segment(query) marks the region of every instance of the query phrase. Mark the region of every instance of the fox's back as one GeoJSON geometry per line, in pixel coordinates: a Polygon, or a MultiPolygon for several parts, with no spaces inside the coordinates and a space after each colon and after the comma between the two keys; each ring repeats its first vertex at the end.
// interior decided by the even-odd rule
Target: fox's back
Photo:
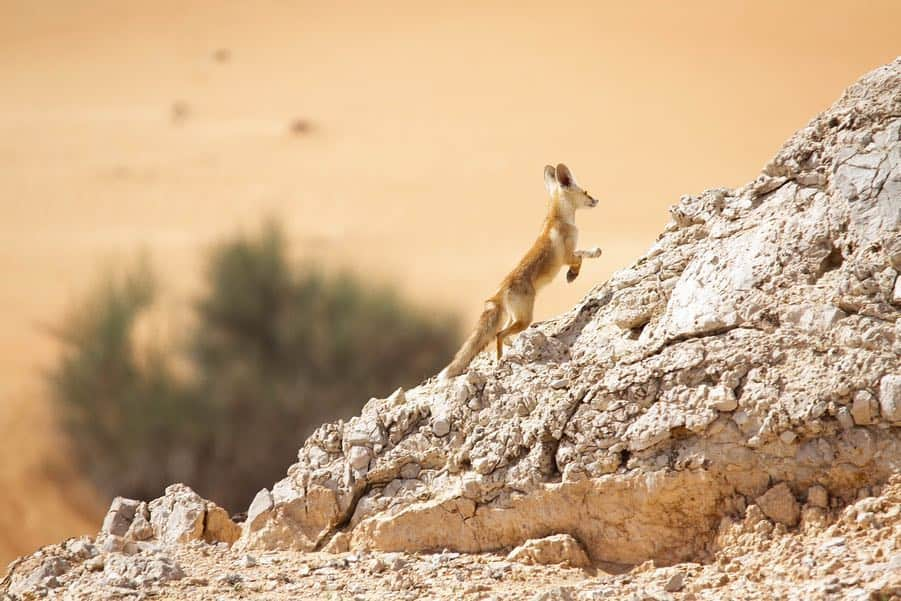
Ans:
{"type": "Polygon", "coordinates": [[[557,220],[549,220],[529,250],[514,269],[504,280],[501,285],[501,291],[508,289],[515,289],[536,291],[551,281],[556,275],[565,262],[566,248],[569,238],[574,245],[575,227],[557,220]]]}

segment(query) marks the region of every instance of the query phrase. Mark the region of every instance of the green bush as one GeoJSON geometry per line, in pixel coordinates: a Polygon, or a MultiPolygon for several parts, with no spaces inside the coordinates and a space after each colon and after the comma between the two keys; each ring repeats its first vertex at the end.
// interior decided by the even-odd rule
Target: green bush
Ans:
{"type": "Polygon", "coordinates": [[[91,477],[105,493],[152,498],[170,481],[183,481],[230,509],[244,509],[256,491],[282,477],[304,438],[321,422],[355,414],[370,395],[385,395],[398,386],[410,386],[438,370],[455,351],[458,340],[456,321],[446,315],[430,315],[405,303],[387,287],[373,287],[348,273],[329,275],[311,263],[296,265],[290,262],[286,242],[278,228],[269,224],[257,236],[235,238],[216,247],[207,262],[205,290],[193,306],[193,323],[178,348],[137,349],[133,331],[139,316],[153,305],[157,288],[154,276],[143,264],[124,277],[107,277],[65,321],[59,333],[67,347],[49,376],[53,396],[64,409],[74,448],[91,477]],[[170,366],[175,355],[190,366],[189,376],[178,376],[170,366]]]}

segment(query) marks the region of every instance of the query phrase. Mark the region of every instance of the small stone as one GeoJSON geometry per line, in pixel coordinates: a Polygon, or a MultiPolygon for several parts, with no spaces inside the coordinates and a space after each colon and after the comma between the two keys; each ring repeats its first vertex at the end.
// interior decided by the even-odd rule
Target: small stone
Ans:
{"type": "Polygon", "coordinates": [[[901,276],[897,276],[895,280],[892,296],[892,304],[901,305],[901,276]]]}
{"type": "Polygon", "coordinates": [[[311,445],[307,450],[307,459],[314,468],[323,466],[328,462],[329,456],[328,452],[316,445],[311,445]]]}
{"type": "Polygon", "coordinates": [[[401,478],[408,479],[414,479],[418,477],[421,471],[421,468],[419,464],[412,462],[403,465],[400,470],[399,474],[401,478]]]}
{"type": "Polygon", "coordinates": [[[470,393],[470,388],[466,382],[460,379],[456,384],[454,388],[454,396],[455,402],[459,404],[463,404],[469,397],[470,393]]]}
{"type": "Polygon", "coordinates": [[[406,561],[401,554],[397,553],[390,556],[389,565],[390,569],[396,572],[402,569],[406,566],[406,561]]]}
{"type": "Polygon", "coordinates": [[[259,491],[255,496],[247,512],[247,518],[245,523],[252,526],[258,517],[272,509],[274,505],[272,497],[268,489],[264,488],[259,491]]]}
{"type": "Polygon", "coordinates": [[[499,462],[499,458],[490,452],[482,456],[471,459],[472,468],[479,474],[485,475],[491,473],[497,466],[499,462]]]}
{"type": "Polygon", "coordinates": [[[800,517],[800,507],[787,484],[783,482],[771,488],[765,493],[757,498],[756,502],[765,515],[774,521],[789,526],[796,526],[800,517]]]}
{"type": "Polygon", "coordinates": [[[446,436],[450,431],[450,422],[445,416],[437,415],[432,419],[432,430],[435,435],[439,437],[446,436]]]}
{"type": "Polygon", "coordinates": [[[397,388],[387,399],[389,406],[397,406],[406,403],[406,398],[405,393],[403,388],[397,388]]]}
{"type": "Polygon", "coordinates": [[[677,572],[671,576],[664,586],[664,590],[667,592],[676,592],[681,591],[684,587],[684,577],[681,572],[677,572]]]}
{"type": "Polygon", "coordinates": [[[368,567],[369,572],[375,574],[381,573],[385,571],[388,567],[384,560],[380,557],[375,557],[369,562],[368,567]]]}
{"type": "Polygon", "coordinates": [[[575,587],[569,586],[557,586],[537,593],[530,601],[575,601],[575,587]]]}
{"type": "Polygon", "coordinates": [[[512,567],[510,561],[489,561],[487,565],[488,569],[492,571],[501,573],[505,572],[510,571],[512,567]]]}
{"type": "Polygon", "coordinates": [[[901,421],[901,375],[890,374],[883,376],[880,382],[879,400],[882,417],[887,421],[892,422],[897,422],[901,421]]]}
{"type": "Polygon", "coordinates": [[[843,429],[848,430],[854,427],[855,423],[853,418],[850,412],[847,407],[840,407],[836,413],[836,418],[843,429]]]}
{"type": "Polygon", "coordinates": [[[135,516],[126,534],[126,538],[135,541],[145,541],[153,538],[154,533],[150,522],[139,511],[135,516]]]}
{"type": "Polygon", "coordinates": [[[876,403],[872,394],[865,390],[858,390],[853,397],[852,407],[850,412],[856,424],[861,425],[868,425],[873,423],[873,414],[876,408],[876,403]]]}
{"type": "Polygon", "coordinates": [[[110,534],[117,536],[125,536],[131,523],[141,502],[137,500],[120,497],[116,497],[112,502],[101,527],[101,533],[110,534]]]}
{"type": "Polygon", "coordinates": [[[371,457],[371,452],[369,448],[364,446],[352,446],[348,453],[348,462],[353,469],[358,470],[364,470],[368,468],[371,457]]]}
{"type": "Polygon", "coordinates": [[[782,432],[779,436],[780,440],[786,444],[791,444],[797,437],[796,433],[791,430],[787,430],[782,432]]]}
{"type": "Polygon", "coordinates": [[[809,504],[813,506],[825,509],[828,508],[828,501],[829,503],[828,493],[824,487],[819,485],[815,485],[808,488],[807,499],[809,504]]]}
{"type": "Polygon", "coordinates": [[[87,560],[84,564],[86,568],[90,571],[101,571],[104,569],[104,565],[105,561],[103,555],[98,555],[87,560]]]}
{"type": "Polygon", "coordinates": [[[323,445],[326,451],[330,453],[336,453],[341,451],[342,445],[342,438],[340,432],[332,430],[323,438],[323,445]]]}
{"type": "Polygon", "coordinates": [[[245,554],[240,558],[239,564],[241,567],[248,568],[256,566],[258,562],[255,557],[249,554],[245,554]]]}
{"type": "Polygon", "coordinates": [[[874,521],[875,517],[874,513],[870,512],[862,512],[857,515],[856,519],[856,523],[862,526],[867,526],[871,525],[874,521]]]}

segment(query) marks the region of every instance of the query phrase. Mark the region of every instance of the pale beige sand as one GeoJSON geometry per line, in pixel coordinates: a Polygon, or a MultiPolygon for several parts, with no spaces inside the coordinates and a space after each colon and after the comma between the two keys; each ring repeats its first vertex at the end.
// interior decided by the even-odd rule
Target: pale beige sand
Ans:
{"type": "Polygon", "coordinates": [[[100,265],[124,263],[144,247],[150,251],[177,303],[195,288],[202,249],[239,228],[254,228],[267,213],[281,217],[299,252],[395,282],[417,301],[460,311],[468,322],[536,233],[544,210],[543,163],[565,161],[603,205],[579,216],[582,244],[604,248],[605,257],[585,265],[577,283],[554,282],[539,299],[537,319],[559,312],[649,244],[667,219],[666,207],[684,193],[740,184],[754,175],[788,135],[831,102],[850,81],[896,54],[901,5],[892,0],[865,3],[803,2],[578,3],[444,3],[427,8],[423,3],[197,2],[39,2],[0,0],[0,401],[0,517],[0,559],[96,526],[103,500],[93,500],[67,464],[39,384],[38,368],[49,364],[57,349],[41,327],[57,320],[66,306],[89,286],[100,265]],[[294,136],[289,128],[297,118],[310,121],[310,132],[294,136]],[[171,120],[176,102],[190,108],[182,123],[171,120]],[[213,60],[218,48],[230,49],[230,61],[213,60]]]}

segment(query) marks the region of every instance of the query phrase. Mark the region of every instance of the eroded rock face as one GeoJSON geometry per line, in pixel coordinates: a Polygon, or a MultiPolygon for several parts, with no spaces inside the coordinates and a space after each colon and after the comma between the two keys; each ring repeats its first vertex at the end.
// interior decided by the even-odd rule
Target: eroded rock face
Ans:
{"type": "Polygon", "coordinates": [[[801,497],[813,486],[850,501],[859,486],[881,482],[901,467],[901,324],[897,290],[901,259],[901,59],[865,76],[785,144],[759,177],[739,190],[717,189],[684,198],[671,211],[673,220],[646,255],[596,288],[570,312],[522,332],[500,365],[485,353],[464,375],[447,382],[431,379],[417,388],[370,401],[357,418],[321,426],[305,443],[287,477],[255,499],[239,543],[246,548],[319,549],[337,535],[352,549],[485,551],[555,534],[571,534],[595,560],[625,563],[680,561],[708,554],[719,519],[752,503],[776,485],[783,506],[796,507],[784,495],[801,497]]]}
{"type": "Polygon", "coordinates": [[[151,541],[167,546],[199,540],[232,543],[240,536],[240,528],[231,520],[226,511],[214,503],[203,498],[185,484],[173,484],[166,488],[164,496],[147,503],[120,497],[114,498],[97,538],[106,551],[128,551],[130,545],[135,549],[138,542],[151,541]]]}

